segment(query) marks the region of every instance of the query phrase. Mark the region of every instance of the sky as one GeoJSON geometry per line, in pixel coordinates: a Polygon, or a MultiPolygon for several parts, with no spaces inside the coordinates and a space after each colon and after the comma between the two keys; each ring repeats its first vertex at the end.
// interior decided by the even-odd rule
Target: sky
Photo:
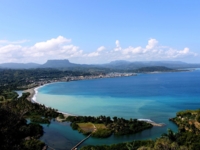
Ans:
{"type": "Polygon", "coordinates": [[[200,0],[120,0],[31,0],[0,0],[0,63],[16,62],[21,63],[33,62],[42,64],[51,59],[67,59],[71,62],[75,63],[90,64],[101,64],[116,60],[139,61],[182,61],[190,63],[200,63],[200,0]]]}

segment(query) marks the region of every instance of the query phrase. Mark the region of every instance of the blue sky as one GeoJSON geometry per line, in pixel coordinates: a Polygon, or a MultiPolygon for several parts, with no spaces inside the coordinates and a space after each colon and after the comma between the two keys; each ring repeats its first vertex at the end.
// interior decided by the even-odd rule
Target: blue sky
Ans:
{"type": "Polygon", "coordinates": [[[141,61],[164,60],[177,60],[195,63],[200,63],[200,8],[200,1],[176,0],[128,0],[124,1],[120,0],[58,0],[22,0],[18,1],[14,0],[2,0],[0,7],[0,63],[9,62],[21,62],[25,63],[30,62],[43,63],[50,59],[68,59],[72,62],[79,63],[106,63],[115,60],[141,61]]]}

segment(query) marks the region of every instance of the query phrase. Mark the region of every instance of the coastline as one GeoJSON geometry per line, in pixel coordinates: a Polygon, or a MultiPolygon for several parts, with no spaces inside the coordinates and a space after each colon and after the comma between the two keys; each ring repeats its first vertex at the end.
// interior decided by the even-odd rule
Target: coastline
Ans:
{"type": "MultiPolygon", "coordinates": [[[[42,87],[50,84],[56,83],[58,82],[50,82],[52,83],[48,83],[40,86],[37,86],[33,88],[28,89],[23,91],[23,93],[29,92],[30,94],[27,99],[29,101],[33,103],[41,104],[41,105],[43,104],[39,103],[36,99],[36,96],[38,92],[38,89],[42,87]]],[[[59,122],[62,122],[64,120],[69,116],[74,116],[74,115],[64,112],[58,110],[57,112],[63,114],[64,118],[65,119],[61,119],[58,117],[55,119],[59,122]]],[[[45,107],[49,107],[47,106],[45,105],[45,107]]]]}
{"type": "MultiPolygon", "coordinates": [[[[30,93],[29,98],[28,96],[27,100],[34,103],[40,104],[38,101],[37,103],[36,96],[38,92],[38,89],[44,86],[55,83],[59,83],[57,82],[50,82],[52,83],[48,83],[40,86],[37,86],[33,88],[28,89],[23,91],[23,93],[28,92],[30,93]]],[[[154,126],[157,127],[161,127],[166,125],[163,123],[157,123],[149,119],[139,119],[137,120],[143,121],[149,123],[154,126]]],[[[62,114],[64,115],[64,119],[58,118],[60,117],[54,118],[59,122],[63,122],[63,120],[64,120],[69,116],[78,116],[76,115],[70,114],[66,112],[63,112],[58,110],[57,112],[62,114]]],[[[49,107],[47,106],[45,105],[45,107],[49,107]]]]}
{"type": "Polygon", "coordinates": [[[23,93],[28,93],[26,92],[30,93],[30,94],[27,99],[27,100],[32,102],[32,100],[36,93],[35,90],[35,88],[31,88],[31,89],[24,90],[23,93]]]}
{"type": "MultiPolygon", "coordinates": [[[[27,99],[32,102],[34,102],[39,104],[41,104],[36,101],[36,94],[39,92],[36,90],[42,87],[47,85],[56,83],[61,82],[65,82],[84,80],[93,79],[109,78],[118,77],[125,77],[136,76],[139,74],[137,73],[116,73],[112,74],[114,73],[110,73],[104,76],[97,76],[90,78],[83,78],[82,76],[79,78],[73,78],[69,80],[65,80],[63,81],[62,79],[60,80],[54,80],[47,82],[40,84],[42,83],[38,83],[41,85],[38,85],[29,89],[23,91],[23,93],[25,92],[29,92],[30,94],[28,98],[27,99]]],[[[144,72],[144,74],[148,74],[165,73],[174,73],[172,72],[158,71],[155,71],[151,72],[144,72]]],[[[194,71],[192,70],[179,70],[179,72],[186,71],[194,71]]],[[[66,112],[60,112],[68,115],[72,115],[73,114],[64,113],[66,112]]],[[[47,105],[46,107],[48,107],[47,105]]]]}

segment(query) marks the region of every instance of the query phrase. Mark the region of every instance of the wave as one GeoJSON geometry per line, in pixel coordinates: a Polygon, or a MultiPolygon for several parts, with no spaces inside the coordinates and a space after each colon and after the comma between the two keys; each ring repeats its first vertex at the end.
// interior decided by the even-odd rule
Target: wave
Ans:
{"type": "Polygon", "coordinates": [[[154,123],[155,122],[150,119],[138,119],[136,120],[142,121],[154,123]]]}

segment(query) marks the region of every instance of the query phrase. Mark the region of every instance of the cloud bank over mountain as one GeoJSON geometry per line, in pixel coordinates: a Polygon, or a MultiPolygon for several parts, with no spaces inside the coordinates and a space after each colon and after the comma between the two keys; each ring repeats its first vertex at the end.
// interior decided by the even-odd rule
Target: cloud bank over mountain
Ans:
{"type": "Polygon", "coordinates": [[[180,49],[173,48],[168,46],[160,45],[157,39],[152,38],[148,40],[146,46],[136,46],[122,47],[119,40],[115,40],[115,47],[113,42],[113,48],[106,47],[106,45],[101,45],[95,50],[91,52],[86,52],[86,50],[82,50],[81,47],[77,46],[72,43],[72,40],[62,36],[57,36],[59,37],[54,38],[44,41],[38,42],[31,46],[24,46],[24,43],[28,42],[28,40],[10,41],[4,40],[0,40],[0,63],[11,62],[18,62],[23,63],[32,62],[43,63],[50,59],[68,59],[73,62],[90,64],[99,63],[106,63],[115,60],[143,61],[160,60],[178,60],[196,57],[199,55],[197,53],[193,52],[187,47],[180,49]]]}

